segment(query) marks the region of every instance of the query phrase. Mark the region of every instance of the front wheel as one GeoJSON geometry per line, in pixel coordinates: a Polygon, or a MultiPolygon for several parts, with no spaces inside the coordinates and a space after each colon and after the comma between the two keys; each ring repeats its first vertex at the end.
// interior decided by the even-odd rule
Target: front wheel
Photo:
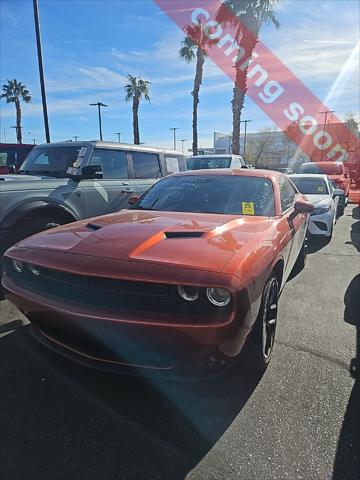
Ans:
{"type": "Polygon", "coordinates": [[[249,367],[254,370],[265,370],[270,361],[274,345],[277,321],[279,290],[278,281],[275,275],[272,275],[264,287],[260,309],[253,331],[251,334],[247,348],[249,367]]]}

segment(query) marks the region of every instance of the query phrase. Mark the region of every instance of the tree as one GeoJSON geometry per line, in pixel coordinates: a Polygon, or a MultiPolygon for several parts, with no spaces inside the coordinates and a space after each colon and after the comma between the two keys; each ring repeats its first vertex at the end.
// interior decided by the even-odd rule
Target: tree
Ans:
{"type": "Polygon", "coordinates": [[[266,128],[261,130],[255,135],[254,135],[248,140],[246,150],[246,162],[253,165],[258,168],[267,167],[271,164],[272,157],[273,135],[277,132],[276,128],[266,128]]]}
{"type": "Polygon", "coordinates": [[[7,84],[2,85],[2,92],[0,99],[5,99],[7,103],[15,103],[16,115],[16,131],[17,141],[20,145],[22,143],[21,120],[22,116],[21,107],[21,100],[27,103],[31,102],[31,96],[25,85],[15,79],[11,80],[7,80],[7,84]]]}
{"type": "Polygon", "coordinates": [[[133,126],[134,144],[140,144],[139,124],[138,117],[139,104],[142,99],[143,98],[149,102],[150,102],[149,90],[150,88],[150,82],[133,76],[128,74],[129,83],[125,85],[125,100],[128,101],[132,100],[133,126]]]}
{"type": "Polygon", "coordinates": [[[190,63],[196,59],[195,73],[193,90],[191,93],[193,97],[193,117],[192,122],[193,138],[192,149],[193,155],[197,155],[198,151],[198,109],[200,88],[202,83],[204,62],[209,48],[218,42],[214,40],[211,40],[205,35],[203,27],[199,24],[199,25],[186,26],[185,29],[186,36],[183,40],[179,51],[179,55],[186,63],[190,63]]]}
{"type": "MultiPolygon", "coordinates": [[[[256,45],[259,32],[262,25],[273,24],[277,30],[280,25],[272,9],[278,0],[224,0],[217,14],[217,20],[224,26],[230,26],[236,29],[235,39],[240,45],[240,41],[247,46],[246,51],[252,54],[256,45]],[[249,35],[249,30],[253,35],[249,35]]],[[[239,69],[242,62],[236,63],[236,73],[235,84],[233,90],[232,108],[233,122],[232,145],[232,153],[236,154],[240,154],[240,121],[246,93],[247,89],[247,77],[249,62],[244,70],[239,69]]]]}

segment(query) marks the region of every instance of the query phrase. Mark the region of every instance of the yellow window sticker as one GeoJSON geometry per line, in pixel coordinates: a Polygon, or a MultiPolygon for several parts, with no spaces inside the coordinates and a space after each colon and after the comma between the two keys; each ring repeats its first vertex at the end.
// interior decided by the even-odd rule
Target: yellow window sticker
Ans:
{"type": "Polygon", "coordinates": [[[247,215],[253,215],[255,214],[254,209],[254,203],[250,202],[242,202],[242,214],[247,215]]]}
{"type": "Polygon", "coordinates": [[[324,192],[324,187],[322,186],[318,186],[317,189],[318,192],[324,192]]]}

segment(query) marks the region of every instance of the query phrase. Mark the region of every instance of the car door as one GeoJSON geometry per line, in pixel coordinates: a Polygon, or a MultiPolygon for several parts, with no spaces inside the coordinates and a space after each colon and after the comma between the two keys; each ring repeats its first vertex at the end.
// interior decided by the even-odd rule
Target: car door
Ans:
{"type": "Polygon", "coordinates": [[[285,228],[287,239],[287,245],[284,252],[288,258],[284,258],[285,262],[285,279],[290,274],[305,240],[307,227],[306,214],[296,214],[294,208],[296,198],[299,193],[286,176],[281,176],[279,180],[279,184],[281,207],[283,218],[286,223],[285,228]]]}
{"type": "Polygon", "coordinates": [[[116,149],[95,148],[89,162],[89,165],[100,165],[102,169],[103,179],[82,180],[81,183],[84,191],[87,213],[88,217],[111,213],[128,207],[128,197],[137,192],[134,179],[130,173],[132,169],[128,167],[131,159],[127,151],[116,149]]]}
{"type": "Polygon", "coordinates": [[[133,151],[131,153],[137,191],[140,195],[147,191],[147,190],[163,176],[162,174],[160,161],[159,154],[151,152],[133,151]]]}

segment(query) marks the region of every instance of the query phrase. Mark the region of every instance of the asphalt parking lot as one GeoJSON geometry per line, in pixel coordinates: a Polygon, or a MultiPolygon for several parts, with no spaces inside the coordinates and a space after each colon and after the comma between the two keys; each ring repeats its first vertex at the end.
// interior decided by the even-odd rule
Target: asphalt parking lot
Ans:
{"type": "Polygon", "coordinates": [[[18,312],[4,302],[0,302],[0,386],[0,438],[1,450],[0,477],[9,480],[35,478],[39,480],[152,479],[230,480],[311,479],[355,480],[360,478],[360,380],[354,381],[349,374],[349,364],[356,351],[356,323],[359,319],[360,277],[360,208],[350,204],[335,228],[333,240],[327,245],[318,242],[311,244],[307,265],[303,271],[289,282],[280,301],[280,314],[275,351],[270,365],[262,378],[237,367],[223,377],[201,382],[183,382],[173,383],[118,376],[85,368],[57,356],[36,342],[29,333],[29,328],[18,312]]]}

